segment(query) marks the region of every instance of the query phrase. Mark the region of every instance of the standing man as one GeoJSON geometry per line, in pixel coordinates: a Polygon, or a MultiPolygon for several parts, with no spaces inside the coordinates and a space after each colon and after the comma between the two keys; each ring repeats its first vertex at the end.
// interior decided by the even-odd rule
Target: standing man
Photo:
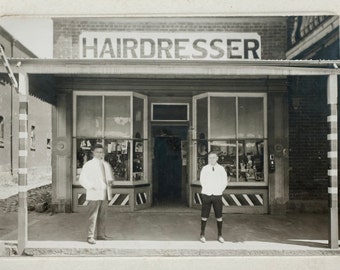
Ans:
{"type": "Polygon", "coordinates": [[[214,209],[215,215],[217,222],[218,236],[218,240],[220,243],[224,243],[224,240],[222,236],[222,210],[223,206],[222,199],[222,194],[226,187],[228,183],[228,179],[227,174],[223,166],[217,164],[218,156],[216,152],[210,152],[208,155],[208,164],[203,167],[200,174],[200,180],[202,188],[201,194],[202,200],[201,223],[201,229],[200,240],[203,244],[206,242],[205,233],[205,229],[208,218],[210,214],[211,206],[212,205],[214,209]]]}
{"type": "Polygon", "coordinates": [[[96,144],[92,149],[94,158],[85,163],[82,169],[79,180],[80,184],[86,189],[86,199],[88,202],[88,235],[87,242],[90,244],[95,244],[95,231],[97,227],[97,240],[111,240],[105,233],[105,225],[107,213],[108,201],[112,199],[111,186],[113,179],[111,167],[109,163],[104,160],[104,150],[102,144],[96,144]]]}

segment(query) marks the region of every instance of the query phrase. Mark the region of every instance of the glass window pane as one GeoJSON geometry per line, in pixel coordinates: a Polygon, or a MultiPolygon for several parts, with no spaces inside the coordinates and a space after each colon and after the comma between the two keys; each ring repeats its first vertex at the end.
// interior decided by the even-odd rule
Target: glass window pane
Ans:
{"type": "Polygon", "coordinates": [[[130,96],[105,96],[105,133],[104,131],[106,137],[119,138],[129,138],[131,135],[131,122],[130,107],[131,109],[130,102],[130,96]]]}
{"type": "Polygon", "coordinates": [[[237,169],[236,156],[236,141],[212,141],[210,147],[211,151],[216,151],[218,154],[219,160],[218,158],[218,163],[224,167],[228,175],[230,183],[231,182],[236,182],[237,169]]]}
{"type": "Polygon", "coordinates": [[[112,168],[115,181],[130,181],[130,141],[126,140],[105,140],[105,145],[106,151],[105,160],[109,162],[112,168]]]}
{"type": "Polygon", "coordinates": [[[102,137],[102,96],[77,96],[77,118],[76,122],[77,127],[76,132],[77,132],[77,136],[93,138],[102,137]]]}
{"type": "Polygon", "coordinates": [[[235,103],[236,99],[233,97],[211,97],[210,100],[211,101],[210,106],[210,138],[235,138],[236,134],[236,116],[235,103]]]}
{"type": "Polygon", "coordinates": [[[143,171],[144,173],[143,163],[144,145],[143,141],[139,140],[135,140],[134,142],[133,153],[133,180],[135,181],[144,180],[144,176],[143,171]]]}
{"type": "Polygon", "coordinates": [[[239,143],[239,181],[244,182],[260,181],[264,181],[264,140],[240,140],[239,143]]]}
{"type": "Polygon", "coordinates": [[[207,98],[197,99],[197,110],[196,115],[197,129],[197,133],[196,135],[197,139],[208,139],[208,102],[207,104],[208,100],[207,98]]]}
{"type": "Polygon", "coordinates": [[[144,130],[143,126],[144,122],[144,100],[140,98],[134,97],[133,98],[133,137],[136,138],[144,138],[144,130]]]}
{"type": "Polygon", "coordinates": [[[238,112],[239,134],[238,134],[240,138],[264,138],[264,121],[263,102],[263,98],[258,98],[240,97],[238,100],[238,112]]]}

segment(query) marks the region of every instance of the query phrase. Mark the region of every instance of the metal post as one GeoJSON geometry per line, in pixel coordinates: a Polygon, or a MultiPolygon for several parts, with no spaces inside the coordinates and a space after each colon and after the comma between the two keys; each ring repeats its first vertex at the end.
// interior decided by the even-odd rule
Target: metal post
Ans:
{"type": "Polygon", "coordinates": [[[18,183],[19,204],[18,207],[18,251],[20,255],[23,254],[25,248],[27,243],[28,227],[27,199],[27,172],[28,140],[28,78],[27,74],[21,74],[20,72],[19,77],[19,153],[18,160],[19,158],[18,178],[19,176],[18,183]]]}
{"type": "Polygon", "coordinates": [[[338,249],[339,245],[338,240],[339,240],[338,231],[338,168],[338,146],[337,139],[338,141],[337,126],[338,121],[337,118],[337,91],[338,86],[337,79],[337,75],[329,75],[327,82],[327,99],[330,111],[330,115],[326,118],[329,124],[329,131],[328,138],[330,147],[330,151],[328,152],[328,156],[330,163],[330,169],[328,170],[329,182],[328,192],[329,196],[329,248],[334,249],[338,249]]]}

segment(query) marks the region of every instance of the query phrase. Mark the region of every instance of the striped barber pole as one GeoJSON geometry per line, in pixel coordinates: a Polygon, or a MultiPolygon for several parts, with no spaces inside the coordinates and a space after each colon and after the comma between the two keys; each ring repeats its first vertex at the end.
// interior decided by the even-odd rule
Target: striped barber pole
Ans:
{"type": "Polygon", "coordinates": [[[329,133],[327,137],[329,143],[329,147],[330,151],[328,153],[330,168],[328,171],[329,181],[328,193],[329,195],[329,206],[330,210],[329,213],[330,217],[329,236],[329,247],[333,249],[339,249],[338,236],[338,171],[338,132],[337,128],[338,122],[338,111],[337,107],[338,91],[338,86],[337,75],[329,75],[327,83],[327,99],[329,107],[329,111],[330,115],[326,118],[329,124],[329,133]]]}
{"type": "MultiPolygon", "coordinates": [[[[224,206],[229,207],[231,206],[236,207],[250,206],[251,207],[262,206],[264,205],[264,201],[263,194],[224,194],[222,197],[222,201],[224,205],[224,206]]],[[[202,204],[202,200],[201,195],[200,193],[195,193],[194,196],[194,203],[200,205],[202,204]]]]}
{"type": "Polygon", "coordinates": [[[18,167],[18,195],[19,199],[18,210],[18,248],[19,254],[23,254],[27,241],[27,224],[28,220],[27,213],[27,172],[28,140],[28,78],[27,74],[19,74],[19,151],[18,160],[19,158],[18,167]]]}
{"type": "Polygon", "coordinates": [[[109,206],[125,206],[129,205],[130,194],[124,194],[114,193],[113,195],[112,193],[112,198],[109,203],[109,206]]]}
{"type": "Polygon", "coordinates": [[[147,194],[144,192],[136,194],[136,205],[141,205],[146,204],[147,200],[147,194]]]}

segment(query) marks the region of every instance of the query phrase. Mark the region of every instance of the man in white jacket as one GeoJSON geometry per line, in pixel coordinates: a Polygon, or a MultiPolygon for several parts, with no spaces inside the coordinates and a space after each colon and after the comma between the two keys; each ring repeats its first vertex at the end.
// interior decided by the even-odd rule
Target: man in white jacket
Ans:
{"type": "Polygon", "coordinates": [[[105,233],[105,225],[107,213],[108,201],[112,200],[111,186],[113,178],[111,167],[109,163],[104,160],[104,150],[102,144],[96,144],[92,150],[94,158],[85,163],[82,169],[79,180],[80,184],[86,189],[86,199],[88,202],[88,236],[87,241],[91,244],[95,244],[95,230],[97,227],[97,240],[109,240],[110,238],[105,233]]]}
{"type": "Polygon", "coordinates": [[[200,180],[202,188],[201,194],[202,200],[201,223],[201,228],[200,241],[206,243],[205,232],[206,223],[210,214],[211,206],[212,205],[214,209],[215,216],[217,221],[218,237],[218,242],[224,243],[224,240],[222,236],[222,211],[223,207],[222,198],[223,191],[224,191],[228,184],[228,177],[224,167],[217,163],[218,159],[218,155],[214,152],[210,152],[208,155],[208,164],[202,168],[200,175],[200,180]]]}

